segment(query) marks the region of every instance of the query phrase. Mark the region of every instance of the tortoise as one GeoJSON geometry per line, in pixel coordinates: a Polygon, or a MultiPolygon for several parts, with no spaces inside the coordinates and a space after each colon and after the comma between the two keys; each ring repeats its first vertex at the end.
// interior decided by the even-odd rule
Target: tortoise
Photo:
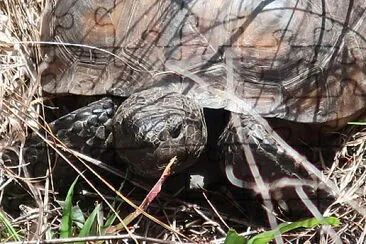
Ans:
{"type": "Polygon", "coordinates": [[[232,184],[239,187],[252,187],[249,180],[248,166],[243,163],[248,156],[248,151],[243,150],[242,144],[249,143],[254,155],[265,161],[263,169],[270,174],[275,166],[286,175],[296,176],[296,164],[299,154],[288,146],[269,126],[264,118],[276,118],[300,123],[324,125],[339,128],[362,114],[366,101],[366,70],[363,64],[366,28],[363,24],[366,2],[349,0],[332,2],[307,0],[221,1],[191,0],[57,0],[48,2],[42,19],[41,38],[43,42],[44,61],[40,68],[40,79],[44,91],[49,94],[103,95],[107,97],[57,120],[52,125],[57,134],[75,147],[78,142],[81,151],[102,152],[105,148],[114,147],[124,162],[130,165],[137,174],[152,177],[158,177],[171,157],[178,156],[178,162],[172,167],[175,172],[182,171],[197,161],[205,148],[208,133],[202,108],[223,109],[231,113],[230,119],[218,143],[221,148],[227,177],[232,184]],[[128,98],[120,105],[113,97],[123,97],[128,98]]]}

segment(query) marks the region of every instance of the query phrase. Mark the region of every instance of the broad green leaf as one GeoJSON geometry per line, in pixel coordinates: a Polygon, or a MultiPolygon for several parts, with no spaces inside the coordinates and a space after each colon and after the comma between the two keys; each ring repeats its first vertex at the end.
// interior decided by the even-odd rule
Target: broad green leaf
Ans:
{"type": "Polygon", "coordinates": [[[324,217],[324,219],[323,220],[319,220],[315,218],[313,218],[301,221],[289,223],[283,223],[281,224],[274,230],[264,232],[253,237],[248,241],[248,244],[266,244],[275,238],[275,235],[279,233],[282,234],[298,228],[313,228],[319,225],[326,225],[339,226],[340,224],[339,220],[337,218],[333,217],[324,217]]]}
{"type": "Polygon", "coordinates": [[[228,231],[227,236],[224,242],[224,244],[246,244],[248,241],[248,239],[242,236],[238,235],[238,233],[234,230],[232,229],[228,231]]]}
{"type": "MultiPolygon", "coordinates": [[[[78,229],[82,229],[83,226],[85,222],[85,218],[83,213],[79,206],[77,205],[73,206],[72,207],[72,218],[73,224],[75,224],[76,225],[78,229]]],[[[62,209],[64,209],[65,203],[65,201],[61,201],[57,200],[59,201],[55,201],[59,204],[62,209]]]]}
{"type": "Polygon", "coordinates": [[[73,224],[75,224],[76,225],[78,229],[82,229],[86,220],[85,219],[84,215],[82,211],[78,205],[76,205],[72,207],[72,218],[73,224]]]}
{"type": "Polygon", "coordinates": [[[61,224],[60,237],[63,238],[67,238],[72,236],[72,201],[74,190],[74,188],[77,182],[78,178],[79,177],[77,177],[70,187],[67,194],[66,198],[63,205],[63,211],[62,215],[61,224]]]}
{"type": "MultiPolygon", "coordinates": [[[[79,234],[79,237],[84,237],[89,235],[90,233],[91,228],[94,222],[96,217],[99,212],[100,204],[97,204],[93,211],[89,216],[85,222],[84,225],[79,234]]],[[[85,243],[83,242],[75,242],[78,244],[85,243]]]]}

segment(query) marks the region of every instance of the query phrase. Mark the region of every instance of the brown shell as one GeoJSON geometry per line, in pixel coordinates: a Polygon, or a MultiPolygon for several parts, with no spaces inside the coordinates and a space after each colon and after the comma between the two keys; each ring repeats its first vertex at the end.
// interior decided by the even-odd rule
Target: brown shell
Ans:
{"type": "Polygon", "coordinates": [[[171,80],[166,83],[194,98],[204,107],[224,108],[234,111],[226,94],[234,94],[262,115],[303,122],[318,122],[337,121],[342,123],[361,111],[366,104],[365,54],[365,12],[366,2],[359,0],[270,0],[264,1],[246,0],[58,0],[54,6],[48,5],[43,18],[42,40],[65,43],[57,45],[44,45],[45,60],[41,74],[41,81],[46,92],[53,93],[67,93],[89,95],[110,93],[121,96],[128,96],[137,90],[146,88],[158,82],[164,73],[178,73],[186,78],[179,81],[171,80]]]}

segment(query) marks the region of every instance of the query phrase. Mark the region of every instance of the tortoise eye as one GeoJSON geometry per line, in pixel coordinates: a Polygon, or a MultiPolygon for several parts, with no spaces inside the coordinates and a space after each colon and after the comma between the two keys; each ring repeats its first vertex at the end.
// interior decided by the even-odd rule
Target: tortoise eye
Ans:
{"type": "Polygon", "coordinates": [[[170,134],[172,138],[176,138],[181,134],[182,128],[182,123],[180,123],[173,128],[172,129],[170,132],[170,134]]]}

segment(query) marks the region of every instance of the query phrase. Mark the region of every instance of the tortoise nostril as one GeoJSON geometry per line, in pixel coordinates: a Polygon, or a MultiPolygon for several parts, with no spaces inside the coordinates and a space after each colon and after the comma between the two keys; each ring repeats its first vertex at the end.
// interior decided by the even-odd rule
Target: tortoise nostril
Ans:
{"type": "Polygon", "coordinates": [[[172,129],[170,132],[171,137],[173,138],[177,138],[181,133],[182,128],[182,124],[181,123],[177,125],[173,128],[172,129]]]}
{"type": "Polygon", "coordinates": [[[168,138],[168,134],[166,130],[162,130],[164,131],[161,131],[161,133],[159,133],[158,139],[161,141],[166,141],[168,138]]]}

